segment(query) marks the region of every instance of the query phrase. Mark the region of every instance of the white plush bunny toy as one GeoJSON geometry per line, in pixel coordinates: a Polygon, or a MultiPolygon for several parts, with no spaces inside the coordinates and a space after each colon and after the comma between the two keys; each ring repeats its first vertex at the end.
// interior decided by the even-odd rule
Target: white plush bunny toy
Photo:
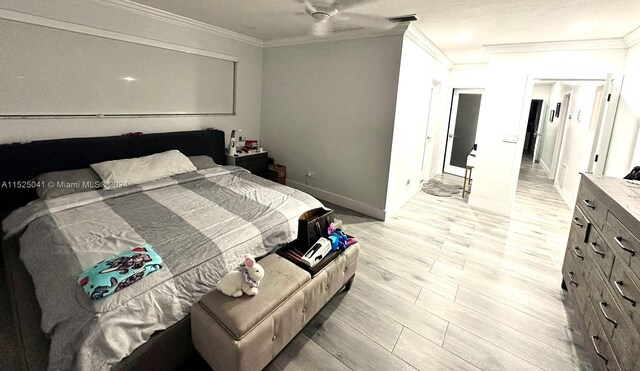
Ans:
{"type": "Polygon", "coordinates": [[[217,289],[227,296],[240,297],[243,292],[248,295],[251,296],[258,294],[258,287],[265,274],[263,267],[256,262],[254,258],[250,256],[245,256],[245,266],[239,271],[230,271],[218,282],[217,289]]]}

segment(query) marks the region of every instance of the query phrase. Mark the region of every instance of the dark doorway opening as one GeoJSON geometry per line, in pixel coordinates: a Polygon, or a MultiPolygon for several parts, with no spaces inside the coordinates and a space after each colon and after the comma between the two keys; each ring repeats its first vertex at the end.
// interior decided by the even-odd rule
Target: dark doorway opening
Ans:
{"type": "Polygon", "coordinates": [[[533,158],[535,147],[539,144],[538,142],[540,139],[540,132],[539,128],[540,120],[543,104],[543,100],[533,99],[531,102],[529,114],[527,124],[527,128],[523,153],[524,156],[533,158]]]}

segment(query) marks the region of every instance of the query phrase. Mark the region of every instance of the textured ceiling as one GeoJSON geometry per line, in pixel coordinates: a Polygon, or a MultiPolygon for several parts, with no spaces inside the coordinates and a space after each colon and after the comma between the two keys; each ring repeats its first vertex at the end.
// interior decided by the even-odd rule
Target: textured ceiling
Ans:
{"type": "MultiPolygon", "coordinates": [[[[521,43],[570,40],[581,40],[623,37],[640,26],[640,0],[427,0],[341,0],[346,9],[336,29],[354,27],[377,29],[375,19],[415,13],[420,19],[415,25],[455,63],[475,63],[485,61],[482,45],[489,44],[521,43]]],[[[267,41],[305,36],[310,34],[314,20],[304,13],[304,3],[299,0],[136,0],[136,2],[267,41]]]]}

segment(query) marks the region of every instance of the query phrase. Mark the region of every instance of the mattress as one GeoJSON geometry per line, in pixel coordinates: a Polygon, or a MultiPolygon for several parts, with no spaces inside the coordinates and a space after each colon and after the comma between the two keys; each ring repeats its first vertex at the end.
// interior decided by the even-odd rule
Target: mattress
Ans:
{"type": "Polygon", "coordinates": [[[172,326],[187,316],[193,303],[213,287],[220,277],[237,266],[245,254],[262,255],[297,236],[297,218],[306,210],[321,206],[320,202],[305,193],[259,178],[240,168],[224,166],[203,170],[117,190],[84,192],[44,201],[37,200],[15,211],[3,221],[3,228],[8,237],[20,234],[20,257],[33,279],[39,304],[42,310],[41,328],[51,339],[48,369],[109,369],[149,339],[152,334],[172,326]],[[82,270],[110,256],[146,243],[150,245],[162,256],[165,266],[157,272],[113,295],[92,302],[75,281],[82,270]]]}

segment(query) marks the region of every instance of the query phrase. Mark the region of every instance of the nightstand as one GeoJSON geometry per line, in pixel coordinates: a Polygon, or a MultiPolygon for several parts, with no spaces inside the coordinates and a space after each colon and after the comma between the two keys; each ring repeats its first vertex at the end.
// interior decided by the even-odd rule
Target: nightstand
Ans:
{"type": "Polygon", "coordinates": [[[233,156],[227,154],[226,158],[227,160],[227,165],[232,165],[244,168],[248,170],[252,173],[259,176],[264,178],[268,178],[268,165],[267,160],[268,154],[267,150],[262,152],[254,152],[250,153],[240,152],[233,156]]]}

